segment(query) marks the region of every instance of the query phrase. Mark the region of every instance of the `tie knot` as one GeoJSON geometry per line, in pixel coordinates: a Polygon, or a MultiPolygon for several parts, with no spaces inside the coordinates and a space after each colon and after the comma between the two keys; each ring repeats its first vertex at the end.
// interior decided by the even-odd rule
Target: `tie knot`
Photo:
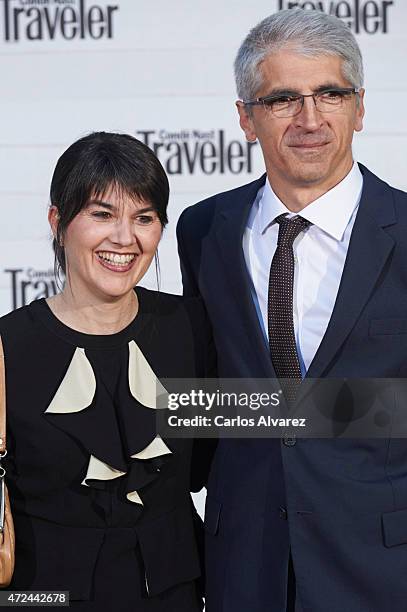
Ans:
{"type": "Polygon", "coordinates": [[[287,218],[285,213],[276,217],[275,221],[279,224],[278,245],[281,246],[291,247],[296,237],[312,223],[300,216],[296,216],[292,218],[287,218]]]}

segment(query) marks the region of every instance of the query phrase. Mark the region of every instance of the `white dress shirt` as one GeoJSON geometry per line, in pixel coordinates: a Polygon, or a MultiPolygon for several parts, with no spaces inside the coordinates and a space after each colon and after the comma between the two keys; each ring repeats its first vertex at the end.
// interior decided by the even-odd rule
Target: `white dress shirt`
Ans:
{"type": "MultiPolygon", "coordinates": [[[[363,186],[363,178],[358,166],[355,162],[350,172],[339,184],[304,208],[299,214],[313,224],[295,239],[293,247],[295,265],[293,299],[293,317],[296,342],[302,374],[305,375],[325,333],[334,307],[363,186]]],[[[269,276],[271,262],[277,246],[279,226],[274,220],[279,214],[288,213],[289,218],[294,216],[273,191],[267,178],[265,185],[259,191],[251,209],[243,237],[243,247],[246,264],[252,281],[252,294],[263,331],[268,342],[268,318],[267,311],[269,276]]]]}

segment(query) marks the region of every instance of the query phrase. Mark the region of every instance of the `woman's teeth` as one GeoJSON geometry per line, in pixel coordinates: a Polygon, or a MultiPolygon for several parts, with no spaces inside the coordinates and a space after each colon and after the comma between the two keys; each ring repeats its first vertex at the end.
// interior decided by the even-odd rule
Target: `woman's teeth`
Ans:
{"type": "Polygon", "coordinates": [[[111,264],[119,266],[126,266],[134,260],[136,254],[121,254],[106,252],[99,252],[98,255],[101,259],[111,264]]]}

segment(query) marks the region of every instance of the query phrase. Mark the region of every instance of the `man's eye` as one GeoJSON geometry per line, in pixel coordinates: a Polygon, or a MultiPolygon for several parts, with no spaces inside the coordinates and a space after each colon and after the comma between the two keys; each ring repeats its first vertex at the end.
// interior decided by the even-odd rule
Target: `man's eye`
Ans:
{"type": "Polygon", "coordinates": [[[281,105],[288,104],[291,102],[296,100],[298,98],[291,96],[282,96],[274,100],[274,103],[277,105],[281,105]]]}
{"type": "Polygon", "coordinates": [[[293,98],[289,96],[280,96],[280,97],[268,100],[270,101],[268,102],[274,106],[280,106],[289,104],[291,102],[293,98]]]}
{"type": "Polygon", "coordinates": [[[272,98],[264,100],[265,105],[271,108],[275,109],[284,108],[290,105],[295,102],[298,98],[298,96],[280,96],[278,97],[272,98]]]}
{"type": "Polygon", "coordinates": [[[333,90],[328,90],[330,91],[321,92],[320,97],[323,101],[329,101],[333,102],[342,100],[345,96],[346,92],[339,91],[333,90]]]}

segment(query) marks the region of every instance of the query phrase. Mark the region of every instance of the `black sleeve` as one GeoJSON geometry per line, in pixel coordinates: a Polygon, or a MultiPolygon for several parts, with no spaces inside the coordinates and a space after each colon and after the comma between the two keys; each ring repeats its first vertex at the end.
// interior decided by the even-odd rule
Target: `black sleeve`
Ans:
{"type": "Polygon", "coordinates": [[[176,231],[178,246],[178,252],[180,261],[181,275],[182,273],[183,293],[185,297],[199,296],[199,289],[196,277],[195,277],[191,263],[191,260],[187,253],[186,244],[184,236],[185,230],[185,220],[186,216],[184,211],[181,215],[178,221],[176,231]]]}
{"type": "MultiPolygon", "coordinates": [[[[215,345],[212,331],[212,327],[203,302],[202,298],[194,298],[185,301],[192,325],[195,341],[195,349],[196,377],[200,379],[212,379],[217,378],[217,358],[215,345]]],[[[190,487],[191,491],[197,492],[206,486],[208,479],[212,461],[217,445],[217,438],[195,438],[193,444],[191,468],[191,483],[190,487]]]]}

